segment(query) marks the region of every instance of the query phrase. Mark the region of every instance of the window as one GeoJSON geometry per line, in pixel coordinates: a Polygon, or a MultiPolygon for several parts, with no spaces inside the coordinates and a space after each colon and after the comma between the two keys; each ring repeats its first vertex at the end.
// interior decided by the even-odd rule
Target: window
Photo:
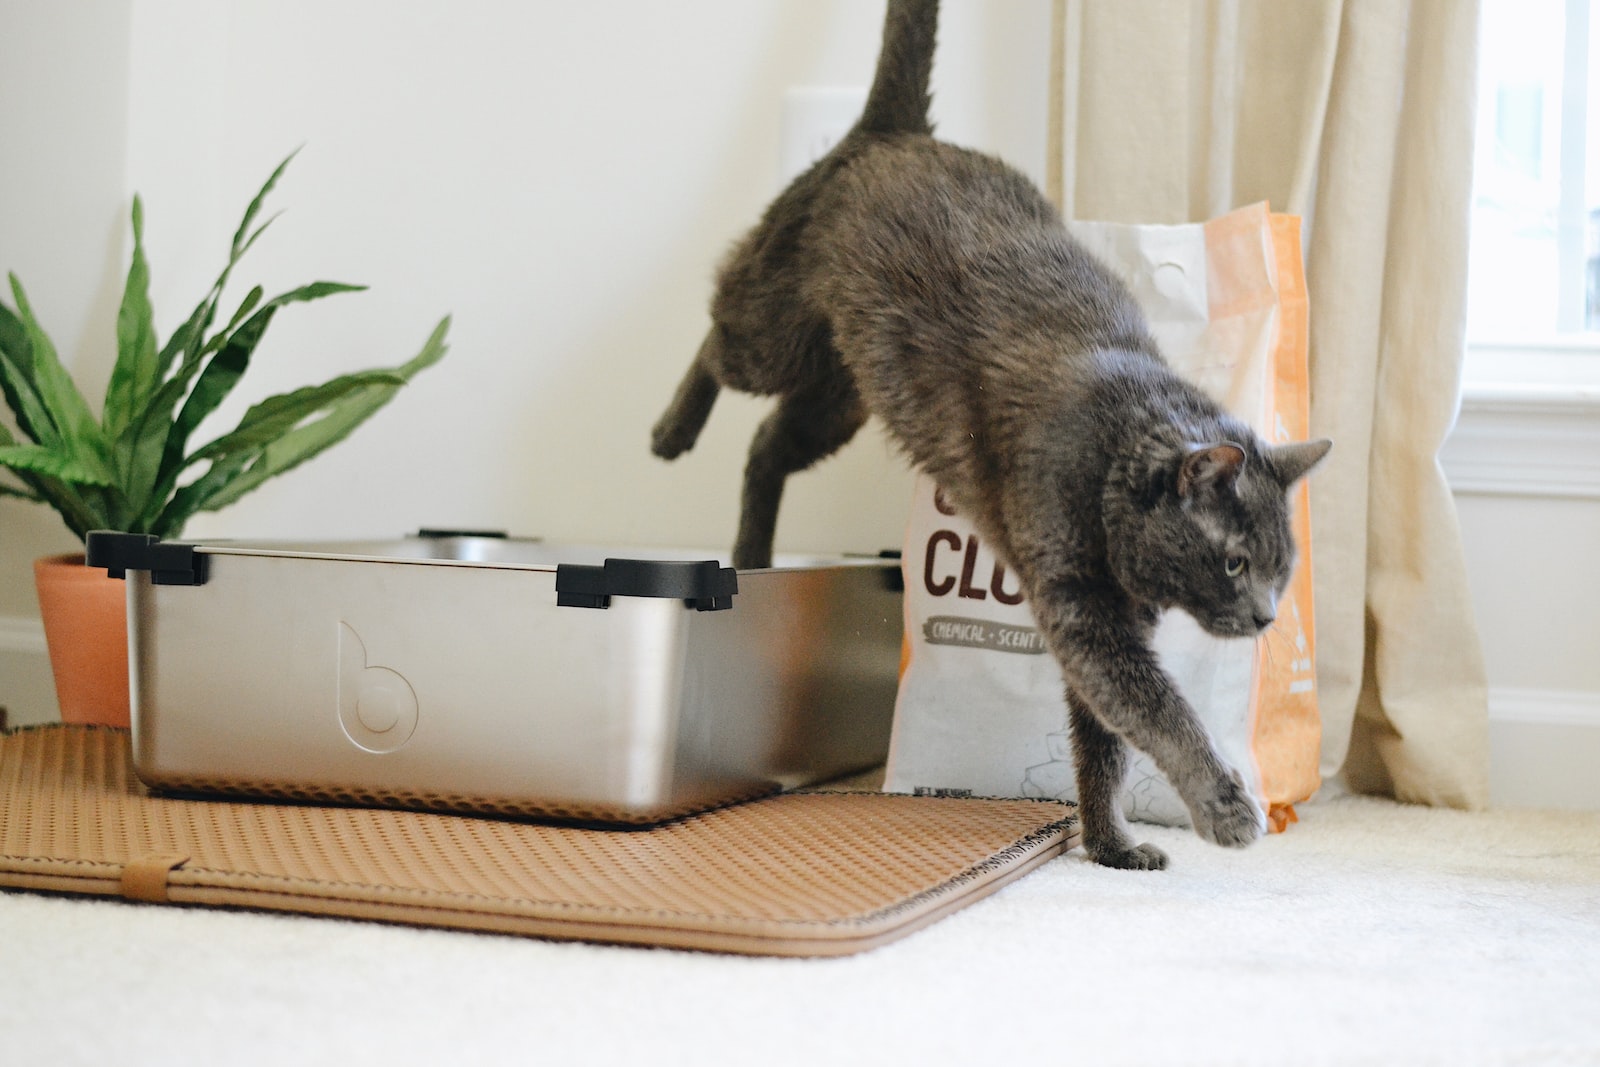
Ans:
{"type": "Polygon", "coordinates": [[[1591,0],[1483,0],[1482,11],[1473,214],[1468,293],[1468,381],[1512,382],[1547,387],[1600,383],[1600,21],[1591,10],[1591,0]]]}
{"type": "Polygon", "coordinates": [[[1469,258],[1467,345],[1460,416],[1440,458],[1455,493],[1600,500],[1600,17],[1590,0],[1482,0],[1472,238],[1469,258]]]}

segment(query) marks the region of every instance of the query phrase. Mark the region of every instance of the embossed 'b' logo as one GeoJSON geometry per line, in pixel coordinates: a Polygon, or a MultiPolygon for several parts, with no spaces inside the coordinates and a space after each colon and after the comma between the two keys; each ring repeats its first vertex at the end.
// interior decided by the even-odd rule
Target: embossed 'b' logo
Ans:
{"type": "Polygon", "coordinates": [[[417,725],[419,705],[414,690],[402,675],[386,667],[368,665],[366,649],[360,637],[350,625],[341,621],[339,625],[339,648],[338,710],[340,723],[347,737],[358,747],[373,753],[394,752],[409,740],[417,725]]]}

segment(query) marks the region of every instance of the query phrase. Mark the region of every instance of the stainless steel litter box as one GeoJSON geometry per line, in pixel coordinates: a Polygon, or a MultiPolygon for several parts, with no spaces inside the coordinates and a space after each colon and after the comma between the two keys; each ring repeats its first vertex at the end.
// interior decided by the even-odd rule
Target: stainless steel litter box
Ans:
{"type": "Polygon", "coordinates": [[[875,765],[887,755],[903,630],[898,563],[870,558],[792,559],[773,569],[739,572],[698,555],[596,549],[486,536],[427,536],[364,543],[164,542],[134,535],[93,534],[89,562],[128,579],[134,766],[140,779],[159,790],[451,810],[643,825],[777,789],[808,784],[875,765]]]}

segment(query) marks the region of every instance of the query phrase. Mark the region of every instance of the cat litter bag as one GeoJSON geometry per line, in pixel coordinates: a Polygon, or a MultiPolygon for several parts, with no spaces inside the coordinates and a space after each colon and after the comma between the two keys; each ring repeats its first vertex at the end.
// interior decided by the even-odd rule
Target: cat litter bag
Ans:
{"type": "MultiPolygon", "coordinates": [[[[905,649],[886,779],[889,791],[1076,799],[1068,719],[1059,667],[1044,645],[1016,581],[929,478],[918,477],[904,550],[905,649]]],[[[1305,439],[1308,431],[1307,308],[1297,217],[1272,214],[1260,203],[1201,224],[1169,226],[1069,223],[1072,233],[1121,274],[1144,309],[1163,353],[1175,368],[1273,443],[1305,439]]],[[[1256,642],[1212,638],[1181,610],[1164,614],[1154,640],[1158,658],[1202,719],[1221,755],[1241,772],[1279,831],[1294,819],[1293,806],[1319,787],[1320,722],[1315,693],[1309,497],[1303,480],[1290,495],[1300,560],[1272,631],[1256,642]]],[[[1131,819],[1189,826],[1187,808],[1148,757],[1134,750],[1122,800],[1131,819]]]]}

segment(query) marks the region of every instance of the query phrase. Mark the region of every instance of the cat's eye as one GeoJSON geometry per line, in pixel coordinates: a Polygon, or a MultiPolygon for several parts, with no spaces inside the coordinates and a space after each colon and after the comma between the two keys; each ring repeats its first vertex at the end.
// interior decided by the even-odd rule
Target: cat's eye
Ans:
{"type": "Polygon", "coordinates": [[[1248,560],[1241,556],[1230,556],[1225,561],[1225,572],[1228,577],[1233,578],[1240,577],[1246,570],[1248,566],[1248,560]]]}

